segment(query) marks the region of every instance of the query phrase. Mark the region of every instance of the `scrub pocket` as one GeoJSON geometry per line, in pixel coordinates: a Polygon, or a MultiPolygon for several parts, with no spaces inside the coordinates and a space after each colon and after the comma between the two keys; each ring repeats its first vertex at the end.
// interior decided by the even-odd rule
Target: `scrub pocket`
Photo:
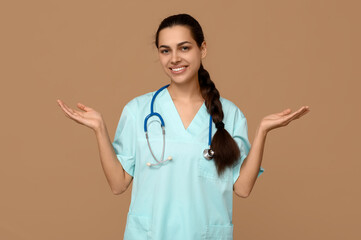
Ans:
{"type": "Polygon", "coordinates": [[[145,216],[136,215],[129,213],[128,213],[126,226],[124,236],[124,240],[133,240],[140,239],[145,240],[150,239],[150,221],[149,217],[145,216]]]}
{"type": "Polygon", "coordinates": [[[230,168],[226,168],[222,175],[220,176],[218,176],[216,166],[213,159],[211,160],[209,160],[205,159],[203,156],[198,159],[199,160],[198,165],[198,176],[206,179],[212,181],[223,181],[221,182],[231,181],[232,173],[230,168]]]}
{"type": "Polygon", "coordinates": [[[233,224],[229,224],[231,225],[207,225],[205,235],[204,240],[233,240],[233,224]]]}

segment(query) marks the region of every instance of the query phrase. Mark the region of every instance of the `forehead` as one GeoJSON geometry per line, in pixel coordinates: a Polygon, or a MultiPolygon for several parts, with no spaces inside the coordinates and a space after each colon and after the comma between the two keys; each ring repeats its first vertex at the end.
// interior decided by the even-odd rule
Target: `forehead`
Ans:
{"type": "Polygon", "coordinates": [[[196,43],[192,37],[191,32],[188,27],[177,25],[176,26],[168,27],[163,29],[159,32],[158,41],[158,45],[161,46],[161,45],[176,46],[178,42],[179,43],[184,41],[188,41],[192,43],[196,43]]]}

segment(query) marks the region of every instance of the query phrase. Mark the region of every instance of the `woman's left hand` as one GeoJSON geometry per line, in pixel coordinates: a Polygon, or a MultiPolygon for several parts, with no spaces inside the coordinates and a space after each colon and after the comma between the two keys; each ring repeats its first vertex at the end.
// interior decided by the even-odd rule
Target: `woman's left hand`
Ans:
{"type": "Polygon", "coordinates": [[[299,118],[304,115],[310,111],[309,106],[302,106],[300,109],[292,113],[291,109],[287,109],[279,113],[272,114],[267,116],[263,118],[260,124],[260,128],[261,130],[266,132],[266,133],[273,129],[280,127],[286,126],[292,121],[299,118]]]}

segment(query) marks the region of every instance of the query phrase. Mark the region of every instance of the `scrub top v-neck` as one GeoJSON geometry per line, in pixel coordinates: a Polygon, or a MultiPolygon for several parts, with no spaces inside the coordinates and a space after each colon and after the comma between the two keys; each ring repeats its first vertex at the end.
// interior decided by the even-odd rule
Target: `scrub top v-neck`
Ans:
{"type": "MultiPolygon", "coordinates": [[[[147,166],[147,162],[156,163],[151,154],[147,144],[143,127],[145,117],[150,113],[150,104],[155,91],[137,97],[128,102],[122,112],[112,144],[118,159],[127,173],[133,176],[131,199],[124,236],[124,240],[143,239],[161,240],[166,239],[180,240],[189,239],[233,239],[232,207],[233,195],[233,184],[238,178],[241,165],[248,154],[251,146],[248,139],[246,118],[236,105],[230,101],[221,97],[225,128],[235,140],[241,149],[241,156],[237,162],[232,168],[228,168],[221,177],[219,177],[213,160],[206,160],[203,156],[203,150],[208,148],[209,116],[204,101],[186,130],[167,88],[157,95],[154,104],[154,111],[159,113],[163,117],[165,125],[165,148],[164,159],[171,155],[172,160],[156,166],[147,166]]],[[[159,118],[153,117],[148,120],[148,132],[150,145],[155,156],[159,159],[162,153],[163,139],[159,118]]],[[[212,137],[216,130],[213,122],[212,131],[212,137]]],[[[258,176],[265,170],[261,167],[258,176]]]]}

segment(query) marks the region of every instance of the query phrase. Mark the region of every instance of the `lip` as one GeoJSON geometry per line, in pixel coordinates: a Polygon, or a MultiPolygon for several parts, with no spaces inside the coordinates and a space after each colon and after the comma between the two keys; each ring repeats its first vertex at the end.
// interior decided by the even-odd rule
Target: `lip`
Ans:
{"type": "Polygon", "coordinates": [[[169,68],[172,74],[177,74],[175,75],[180,74],[181,74],[186,71],[188,66],[186,65],[182,65],[184,66],[178,66],[169,68]],[[185,67],[185,68],[179,71],[174,71],[171,69],[176,68],[183,68],[181,67],[185,67]]]}
{"type": "Polygon", "coordinates": [[[187,67],[189,66],[187,65],[179,65],[181,66],[176,66],[170,67],[171,70],[176,68],[187,67]]]}

